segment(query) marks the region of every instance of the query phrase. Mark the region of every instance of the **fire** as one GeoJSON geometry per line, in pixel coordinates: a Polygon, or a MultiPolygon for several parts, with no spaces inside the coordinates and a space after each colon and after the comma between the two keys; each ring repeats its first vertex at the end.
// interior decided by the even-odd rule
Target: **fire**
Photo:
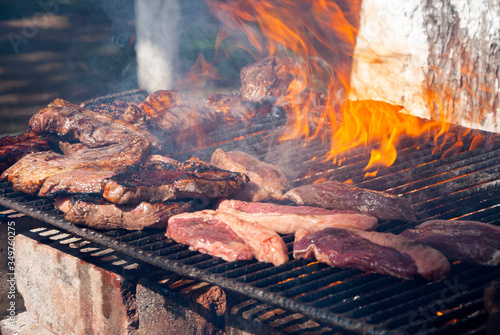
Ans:
{"type": "MultiPolygon", "coordinates": [[[[361,0],[339,2],[323,0],[250,0],[240,1],[206,0],[211,10],[225,25],[217,41],[217,46],[235,30],[245,33],[249,44],[246,49],[257,58],[268,56],[288,56],[300,61],[301,71],[288,87],[287,95],[278,102],[286,108],[288,119],[288,127],[281,140],[286,140],[299,137],[306,140],[318,137],[330,144],[330,150],[325,158],[340,165],[344,154],[349,150],[361,146],[370,146],[372,150],[370,160],[365,169],[367,176],[375,175],[380,167],[392,165],[397,157],[396,144],[402,135],[418,136],[428,134],[438,138],[445,135],[449,127],[444,121],[424,122],[419,118],[405,113],[403,107],[379,101],[351,101],[346,98],[350,96],[351,89],[349,85],[353,52],[357,41],[361,0]],[[323,92],[321,108],[317,108],[318,94],[315,92],[323,92]]],[[[429,91],[428,102],[439,114],[443,114],[442,106],[436,103],[436,96],[429,91]]]]}

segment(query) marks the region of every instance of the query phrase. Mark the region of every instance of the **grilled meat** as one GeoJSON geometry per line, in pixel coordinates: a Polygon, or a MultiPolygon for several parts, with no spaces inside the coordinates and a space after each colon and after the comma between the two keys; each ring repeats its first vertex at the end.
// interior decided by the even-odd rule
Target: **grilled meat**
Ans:
{"type": "Polygon", "coordinates": [[[213,93],[206,99],[206,105],[210,108],[215,110],[223,115],[225,120],[229,122],[234,121],[247,121],[255,117],[267,116],[271,113],[272,105],[268,103],[258,104],[251,103],[247,101],[243,101],[239,92],[224,94],[217,93],[213,93]]]}
{"type": "Polygon", "coordinates": [[[432,247],[440,251],[452,261],[459,260],[470,263],[485,265],[495,266],[500,263],[500,227],[490,224],[474,221],[442,220],[430,220],[419,225],[414,229],[409,229],[402,232],[401,235],[432,247]]]}
{"type": "Polygon", "coordinates": [[[142,201],[155,202],[161,202],[174,199],[193,198],[210,199],[220,197],[226,197],[237,191],[248,179],[245,175],[238,173],[223,170],[209,164],[193,160],[189,160],[182,163],[166,163],[159,161],[152,161],[120,169],[115,175],[105,181],[103,197],[114,203],[121,204],[137,204],[142,201]]]}
{"type": "Polygon", "coordinates": [[[81,143],[77,142],[75,143],[60,141],[59,144],[59,148],[64,155],[69,156],[73,156],[74,154],[78,154],[80,151],[88,149],[88,147],[81,143]]]}
{"type": "Polygon", "coordinates": [[[180,222],[185,222],[188,220],[192,220],[196,222],[219,222],[223,223],[239,237],[244,243],[250,247],[256,259],[260,261],[271,263],[277,266],[288,262],[287,248],[281,237],[275,232],[258,224],[242,220],[232,214],[209,210],[203,210],[192,213],[185,213],[174,216],[168,221],[174,223],[178,220],[184,220],[180,222]]]}
{"type": "Polygon", "coordinates": [[[321,262],[340,268],[355,268],[367,271],[371,271],[381,274],[387,274],[400,278],[409,279],[419,275],[431,281],[440,280],[446,277],[450,270],[450,264],[444,255],[434,249],[401,236],[391,234],[330,227],[322,230],[310,233],[298,231],[294,246],[294,258],[310,258],[314,257],[321,262]]]}
{"type": "Polygon", "coordinates": [[[335,181],[326,181],[309,185],[305,185],[289,190],[284,197],[300,205],[316,206],[329,209],[346,210],[354,210],[366,213],[374,216],[382,220],[399,220],[407,222],[416,222],[416,218],[412,212],[411,206],[405,198],[381,192],[364,189],[351,185],[345,184],[335,181]]]}
{"type": "Polygon", "coordinates": [[[278,233],[285,234],[295,233],[298,229],[304,229],[311,232],[328,227],[340,227],[367,230],[374,230],[377,225],[377,218],[363,213],[352,211],[345,211],[329,210],[316,207],[302,206],[288,206],[269,203],[264,203],[246,202],[235,200],[222,200],[218,206],[217,211],[231,213],[243,220],[260,224],[278,233]]]}
{"type": "Polygon", "coordinates": [[[191,249],[217,257],[219,257],[227,261],[245,260],[249,260],[253,259],[253,252],[247,244],[221,220],[214,217],[192,216],[186,216],[178,215],[170,218],[167,229],[166,236],[173,239],[177,242],[189,245],[191,249]]]}
{"type": "Polygon", "coordinates": [[[100,229],[115,229],[142,230],[146,228],[165,228],[169,218],[176,214],[189,211],[192,208],[193,202],[178,202],[160,203],[152,204],[143,202],[135,206],[122,206],[113,204],[106,201],[100,197],[87,195],[78,195],[76,196],[61,196],[56,199],[55,206],[65,213],[65,219],[80,225],[100,229]]]}
{"type": "Polygon", "coordinates": [[[93,111],[102,115],[108,116],[114,119],[124,119],[126,112],[131,106],[135,106],[141,103],[145,97],[138,95],[131,97],[129,95],[128,99],[112,99],[112,101],[101,102],[97,102],[94,100],[87,101],[80,104],[80,107],[93,111]]]}
{"type": "Polygon", "coordinates": [[[233,151],[225,152],[221,149],[217,149],[212,155],[211,159],[211,163],[219,168],[241,173],[245,174],[250,178],[250,182],[244,185],[245,186],[232,197],[244,201],[252,201],[256,202],[274,199],[275,200],[282,200],[284,191],[289,188],[288,180],[282,171],[276,166],[259,160],[249,154],[239,151],[233,151]]]}
{"type": "Polygon", "coordinates": [[[51,149],[47,140],[42,138],[31,130],[29,130],[22,134],[14,136],[6,136],[0,139],[0,173],[4,171],[22,157],[31,153],[50,150],[51,149]]]}
{"type": "Polygon", "coordinates": [[[279,58],[273,57],[269,57],[257,62],[249,64],[242,68],[240,73],[241,85],[241,95],[242,99],[248,101],[256,103],[261,103],[265,101],[269,101],[273,104],[278,103],[280,99],[286,95],[289,87],[293,80],[296,79],[301,72],[301,64],[288,57],[283,57],[279,58]]]}
{"type": "Polygon", "coordinates": [[[112,169],[103,169],[97,166],[88,166],[58,173],[47,178],[40,189],[38,195],[41,196],[49,196],[64,193],[69,193],[73,194],[80,193],[86,193],[103,194],[102,184],[105,179],[111,177],[116,171],[112,169]]]}
{"type": "Polygon", "coordinates": [[[86,179],[86,175],[82,172],[87,169],[91,171],[103,170],[112,171],[124,166],[137,163],[142,160],[149,148],[149,141],[144,138],[138,138],[119,144],[111,145],[104,148],[87,148],[78,150],[71,156],[67,156],[51,151],[42,152],[26,155],[1,174],[2,179],[6,178],[13,183],[14,190],[32,194],[36,193],[47,179],[60,173],[66,173],[66,179],[76,184],[70,186],[75,190],[82,185],[83,192],[89,188],[88,183],[95,183],[86,179]],[[69,172],[74,170],[74,174],[69,172]]]}
{"type": "Polygon", "coordinates": [[[92,148],[105,146],[124,142],[139,137],[147,138],[155,149],[161,150],[161,145],[158,139],[147,131],[141,130],[129,123],[122,120],[116,120],[108,116],[97,113],[75,105],[61,99],[57,99],[42,109],[30,119],[30,125],[37,134],[52,133],[62,137],[71,141],[78,141],[92,148]]]}
{"type": "Polygon", "coordinates": [[[159,90],[149,95],[138,107],[143,111],[146,116],[149,129],[162,140],[162,143],[169,143],[167,150],[175,151],[183,146],[196,146],[201,144],[201,142],[207,139],[206,132],[214,129],[219,125],[221,114],[204,105],[202,101],[195,101],[179,93],[173,91],[159,90]]]}

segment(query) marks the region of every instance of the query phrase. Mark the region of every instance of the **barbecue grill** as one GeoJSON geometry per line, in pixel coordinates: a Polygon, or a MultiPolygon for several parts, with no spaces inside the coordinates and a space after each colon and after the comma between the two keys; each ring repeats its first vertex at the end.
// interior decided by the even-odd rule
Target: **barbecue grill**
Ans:
{"type": "MultiPolygon", "coordinates": [[[[276,307],[299,313],[319,322],[350,333],[375,334],[479,334],[484,331],[488,315],[484,309],[483,296],[484,287],[500,276],[500,267],[485,267],[456,262],[452,266],[450,275],[443,281],[431,283],[419,278],[408,280],[350,269],[339,269],[311,260],[294,260],[291,256],[294,235],[282,236],[289,249],[290,262],[277,267],[270,264],[253,261],[226,262],[218,258],[192,251],[185,246],[165,237],[165,231],[153,229],[142,231],[110,230],[96,230],[76,226],[64,219],[64,215],[54,208],[53,199],[33,196],[13,191],[9,182],[1,181],[0,186],[0,204],[26,214],[68,232],[104,246],[109,247],[135,259],[186,277],[208,282],[276,307]]],[[[419,222],[429,219],[451,219],[474,220],[500,225],[500,134],[476,131],[452,125],[447,137],[435,138],[426,135],[416,138],[404,137],[399,140],[397,160],[392,166],[380,169],[376,176],[366,177],[363,170],[370,158],[370,147],[354,149],[344,158],[341,166],[337,167],[330,162],[322,160],[328,149],[320,139],[308,141],[280,141],[277,132],[286,122],[285,117],[278,109],[270,115],[254,124],[209,134],[213,141],[201,149],[175,148],[172,158],[182,160],[194,155],[206,161],[217,147],[226,150],[240,149],[270,163],[291,167],[286,171],[293,186],[308,184],[320,179],[333,179],[344,182],[349,180],[360,187],[402,195],[410,200],[419,222]],[[464,144],[458,147],[448,138],[459,138],[464,144]]],[[[142,90],[99,98],[83,104],[88,108],[98,104],[146,96],[142,90]]],[[[414,225],[397,221],[381,221],[377,231],[398,233],[414,225]]]]}

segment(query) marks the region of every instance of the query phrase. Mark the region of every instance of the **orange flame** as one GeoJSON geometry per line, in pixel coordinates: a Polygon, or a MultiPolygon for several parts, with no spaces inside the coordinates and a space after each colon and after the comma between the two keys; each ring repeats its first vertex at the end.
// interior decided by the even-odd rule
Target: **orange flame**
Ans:
{"type": "MultiPolygon", "coordinates": [[[[276,56],[287,56],[301,60],[301,72],[288,87],[287,95],[279,101],[286,108],[288,119],[288,127],[281,140],[285,140],[300,137],[307,139],[318,137],[329,138],[330,150],[326,158],[341,165],[343,155],[346,151],[356,147],[369,145],[373,147],[370,160],[365,169],[367,176],[375,175],[379,167],[392,165],[397,157],[396,144],[401,135],[419,136],[423,134],[433,134],[435,139],[447,133],[449,125],[443,121],[424,122],[419,118],[402,112],[402,107],[379,101],[349,101],[351,65],[353,52],[357,38],[361,0],[354,0],[338,2],[325,0],[248,0],[242,1],[206,0],[211,10],[225,25],[221,39],[229,37],[228,32],[236,29],[245,34],[252,48],[247,48],[255,57],[276,56]],[[313,92],[324,92],[324,107],[318,110],[314,102],[319,96],[313,92]]],[[[428,92],[428,103],[441,118],[438,120],[444,120],[445,103],[438,103],[448,93],[444,89],[442,93],[428,92]]]]}

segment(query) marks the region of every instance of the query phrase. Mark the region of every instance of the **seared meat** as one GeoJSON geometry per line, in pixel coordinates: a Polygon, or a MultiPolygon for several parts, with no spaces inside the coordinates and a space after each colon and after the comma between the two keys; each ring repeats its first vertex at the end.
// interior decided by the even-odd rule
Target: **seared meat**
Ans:
{"type": "Polygon", "coordinates": [[[158,155],[154,154],[156,155],[151,155],[146,157],[144,161],[146,162],[153,161],[160,161],[166,163],[172,163],[176,164],[180,162],[172,158],[166,156],[158,155]]]}
{"type": "Polygon", "coordinates": [[[78,141],[92,148],[105,146],[120,143],[139,137],[147,138],[150,141],[152,146],[160,150],[161,146],[159,140],[149,132],[141,130],[129,123],[121,120],[116,120],[108,116],[97,113],[72,104],[61,99],[57,99],[34,115],[30,120],[30,125],[37,134],[51,133],[56,134],[71,141],[78,141]]]}
{"type": "Polygon", "coordinates": [[[77,184],[70,186],[74,189],[83,185],[83,190],[88,189],[88,182],[94,183],[86,179],[84,173],[77,172],[72,174],[68,171],[82,171],[86,169],[91,171],[104,170],[112,171],[124,166],[137,163],[142,160],[149,148],[149,141],[144,138],[137,138],[130,141],[102,148],[87,148],[78,150],[71,156],[66,156],[50,151],[35,153],[27,155],[22,158],[8,169],[2,173],[1,178],[6,178],[13,183],[14,190],[32,194],[36,193],[48,178],[64,172],[68,172],[67,177],[70,176],[70,180],[77,184]]]}
{"type": "Polygon", "coordinates": [[[243,101],[239,92],[226,94],[213,93],[206,99],[206,105],[210,108],[215,110],[223,115],[225,120],[229,122],[234,121],[240,121],[242,120],[247,121],[255,117],[266,116],[272,111],[272,105],[268,103],[258,104],[251,103],[247,101],[243,101]]]}
{"type": "Polygon", "coordinates": [[[139,106],[146,116],[149,129],[162,140],[162,143],[169,143],[167,150],[173,150],[184,145],[195,146],[207,139],[206,132],[215,129],[219,124],[221,114],[204,105],[202,101],[195,101],[179,93],[172,91],[159,90],[149,95],[139,106]]]}
{"type": "Polygon", "coordinates": [[[47,178],[40,189],[38,195],[41,196],[48,196],[63,193],[88,193],[103,194],[102,184],[105,179],[111,177],[115,172],[115,170],[103,169],[97,166],[87,166],[58,173],[47,178]]]}
{"type": "Polygon", "coordinates": [[[273,199],[278,200],[282,200],[284,191],[289,188],[288,180],[282,171],[276,166],[259,160],[249,154],[239,151],[233,151],[225,152],[221,149],[217,149],[212,155],[211,159],[211,163],[219,168],[246,174],[250,178],[250,182],[243,187],[238,193],[233,196],[236,199],[255,202],[273,199]]]}
{"type": "Polygon", "coordinates": [[[443,220],[430,220],[419,225],[414,229],[409,229],[402,232],[401,235],[430,246],[440,251],[451,260],[460,260],[466,262],[478,264],[495,266],[500,263],[500,227],[490,224],[475,221],[443,220]]]}
{"type": "Polygon", "coordinates": [[[221,220],[210,216],[205,217],[201,216],[194,217],[178,215],[173,217],[169,220],[167,229],[166,236],[173,239],[177,242],[189,245],[191,249],[217,257],[219,257],[227,261],[246,260],[251,260],[253,257],[253,253],[249,246],[221,220]]]}
{"type": "Polygon", "coordinates": [[[330,227],[309,234],[302,232],[297,233],[294,248],[294,258],[311,258],[315,256],[318,261],[341,268],[354,268],[384,274],[392,275],[400,278],[409,279],[417,275],[433,281],[445,278],[450,270],[450,264],[443,254],[434,249],[401,236],[387,233],[371,232],[341,228],[330,227]]]}
{"type": "Polygon", "coordinates": [[[210,199],[220,197],[226,197],[237,191],[248,179],[245,175],[238,173],[223,170],[206,163],[191,160],[183,163],[166,163],[159,161],[152,161],[124,168],[120,170],[112,177],[106,180],[104,186],[104,197],[113,203],[122,204],[137,204],[142,201],[155,202],[161,202],[174,199],[193,198],[210,199]]]}
{"type": "Polygon", "coordinates": [[[316,206],[329,209],[346,210],[354,210],[366,213],[374,216],[382,220],[399,220],[409,222],[415,222],[416,218],[412,212],[411,206],[405,198],[381,192],[364,189],[351,185],[345,184],[335,181],[326,181],[302,186],[292,189],[285,194],[285,198],[289,199],[300,205],[316,206]]]}
{"type": "Polygon", "coordinates": [[[246,244],[250,247],[256,259],[260,261],[271,263],[277,266],[287,262],[288,261],[287,248],[281,237],[275,232],[258,224],[242,220],[235,216],[228,213],[224,213],[211,210],[204,210],[192,213],[185,213],[174,216],[169,220],[169,224],[178,220],[184,220],[180,222],[185,222],[188,220],[192,220],[196,222],[219,222],[223,223],[239,237],[246,244]]]}
{"type": "Polygon", "coordinates": [[[114,119],[123,119],[126,112],[129,107],[138,105],[145,99],[138,95],[132,97],[130,96],[126,99],[112,99],[112,101],[102,102],[97,102],[94,100],[87,101],[80,104],[80,107],[93,111],[102,115],[108,116],[114,119]]]}
{"type": "Polygon", "coordinates": [[[59,141],[59,147],[63,154],[69,156],[73,156],[73,155],[78,153],[79,151],[88,149],[88,147],[81,143],[77,142],[75,143],[59,141]]]}
{"type": "Polygon", "coordinates": [[[241,83],[241,93],[242,99],[248,101],[256,103],[260,103],[268,101],[274,104],[287,94],[288,89],[293,80],[297,78],[301,71],[300,63],[297,62],[288,57],[274,58],[276,57],[269,57],[257,62],[249,64],[242,68],[240,75],[241,83]]]}
{"type": "Polygon", "coordinates": [[[31,153],[50,150],[50,147],[48,141],[42,138],[31,130],[29,130],[22,134],[14,136],[6,136],[0,139],[0,172],[4,171],[22,157],[31,153]]]}
{"type": "Polygon", "coordinates": [[[115,229],[142,230],[146,228],[165,228],[169,218],[176,214],[189,211],[192,208],[193,202],[178,202],[160,203],[152,204],[143,202],[135,206],[121,206],[110,203],[100,197],[85,195],[61,197],[56,199],[55,207],[66,213],[65,219],[80,225],[100,229],[115,229]]]}
{"type": "Polygon", "coordinates": [[[374,217],[363,213],[352,211],[345,211],[329,210],[316,207],[302,206],[287,206],[269,203],[262,203],[246,202],[235,200],[223,200],[219,205],[217,210],[221,212],[227,212],[235,215],[243,220],[253,222],[265,226],[278,233],[284,234],[295,233],[298,229],[303,229],[311,232],[328,227],[340,227],[367,230],[375,230],[378,220],[374,217]]]}

